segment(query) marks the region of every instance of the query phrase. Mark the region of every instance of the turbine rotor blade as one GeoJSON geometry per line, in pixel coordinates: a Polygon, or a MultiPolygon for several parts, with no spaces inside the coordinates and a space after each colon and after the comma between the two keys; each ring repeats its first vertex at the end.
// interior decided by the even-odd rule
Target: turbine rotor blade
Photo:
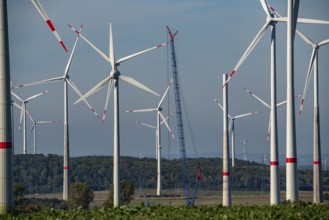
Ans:
{"type": "Polygon", "coordinates": [[[269,10],[268,7],[268,6],[265,0],[260,0],[261,4],[263,8],[263,9],[267,15],[268,17],[272,17],[272,15],[269,10]]]}
{"type": "Polygon", "coordinates": [[[49,124],[56,123],[60,123],[60,121],[38,121],[35,123],[40,124],[49,124]]]}
{"type": "Polygon", "coordinates": [[[317,45],[320,47],[324,45],[329,44],[329,39],[322,41],[317,45]]]}
{"type": "Polygon", "coordinates": [[[161,104],[162,106],[163,101],[169,90],[172,84],[173,80],[172,78],[168,85],[166,90],[161,99],[158,105],[158,108],[160,108],[161,104]]]}
{"type": "Polygon", "coordinates": [[[19,104],[14,101],[12,102],[14,106],[21,110],[22,110],[22,107],[19,105],[17,105],[19,104]]]}
{"type": "Polygon", "coordinates": [[[113,40],[112,25],[110,22],[109,35],[110,39],[109,46],[109,52],[110,62],[113,68],[116,65],[115,60],[114,45],[113,40]]]}
{"type": "Polygon", "coordinates": [[[39,85],[41,84],[54,82],[57,81],[62,80],[65,78],[62,76],[60,77],[56,77],[44,80],[39,81],[26,84],[23,84],[16,86],[13,87],[14,89],[26,87],[30,86],[39,85]]]}
{"type": "Polygon", "coordinates": [[[299,18],[297,20],[298,23],[309,24],[329,24],[329,21],[315,19],[299,18]]]}
{"type": "Polygon", "coordinates": [[[243,63],[250,54],[264,34],[271,21],[267,21],[265,24],[257,34],[256,36],[248,47],[246,51],[245,51],[243,55],[240,59],[238,63],[230,74],[228,78],[222,87],[223,89],[227,83],[228,83],[235,73],[243,63]]]}
{"type": "Polygon", "coordinates": [[[105,86],[108,81],[112,79],[111,76],[109,76],[106,78],[91,89],[88,92],[81,96],[80,97],[75,103],[74,101],[74,105],[78,103],[97,92],[98,91],[104,86],[105,86]]]}
{"type": "Polygon", "coordinates": [[[11,94],[16,98],[22,102],[23,102],[25,101],[21,99],[18,95],[11,91],[11,94]]]}
{"type": "Polygon", "coordinates": [[[259,113],[259,111],[256,111],[248,113],[235,116],[232,118],[233,120],[244,117],[257,114],[259,113]]]}
{"type": "MultiPolygon", "coordinates": [[[[86,38],[78,31],[69,24],[68,26],[69,26],[71,30],[72,30],[79,36],[88,44],[100,54],[107,62],[111,63],[111,61],[109,57],[107,56],[92,43],[86,38]]],[[[112,67],[113,69],[113,66],[112,67]]]]}
{"type": "Polygon", "coordinates": [[[169,132],[173,139],[175,139],[175,137],[166,120],[165,119],[165,118],[160,111],[159,114],[163,121],[169,132]]]}
{"type": "MultiPolygon", "coordinates": [[[[170,113],[165,119],[166,122],[170,116],[171,117],[173,114],[174,113],[170,113]]],[[[161,121],[160,124],[161,125],[165,122],[163,121],[161,121]]]]}
{"type": "Polygon", "coordinates": [[[314,42],[309,39],[306,35],[297,29],[296,28],[296,33],[308,44],[312,46],[316,45],[315,44],[314,42]]]}
{"type": "Polygon", "coordinates": [[[137,124],[142,125],[150,128],[157,129],[155,126],[145,123],[144,123],[140,121],[136,121],[136,123],[139,123],[137,124]]]}
{"type": "Polygon", "coordinates": [[[19,127],[17,128],[20,130],[22,123],[23,115],[25,111],[25,106],[23,103],[22,108],[20,115],[19,127]]]}
{"type": "Polygon", "coordinates": [[[35,127],[35,123],[32,124],[34,125],[32,125],[30,130],[29,131],[28,135],[29,137],[31,133],[35,127]]]}
{"type": "Polygon", "coordinates": [[[106,99],[104,109],[102,121],[103,125],[104,124],[107,111],[107,108],[108,104],[111,94],[113,83],[113,79],[109,81],[109,83],[106,99]]]}
{"type": "Polygon", "coordinates": [[[314,48],[312,52],[312,53],[309,65],[308,72],[307,74],[305,83],[302,96],[299,112],[299,115],[301,115],[305,99],[309,83],[311,78],[313,65],[314,64],[314,60],[316,56],[318,50],[316,49],[318,48],[314,48]]]}
{"type": "Polygon", "coordinates": [[[67,53],[68,51],[65,45],[61,39],[59,35],[51,21],[43,8],[39,1],[40,0],[31,0],[34,5],[47,24],[63,48],[67,53]]]}
{"type": "MultiPolygon", "coordinates": [[[[213,97],[213,101],[216,103],[217,103],[218,106],[223,110],[224,110],[222,105],[217,101],[218,100],[213,97]]],[[[228,115],[230,119],[231,118],[232,120],[232,117],[229,113],[228,115]]]]}
{"type": "Polygon", "coordinates": [[[120,79],[128,83],[145,91],[155,95],[157,96],[161,96],[160,95],[147,87],[140,83],[134,79],[133,78],[122,75],[120,75],[119,78],[120,79]]]}
{"type": "MultiPolygon", "coordinates": [[[[72,50],[70,56],[66,67],[64,72],[64,76],[67,76],[70,68],[73,56],[75,52],[76,47],[79,39],[79,36],[77,36],[72,50]]],[[[83,26],[81,25],[79,32],[81,33],[82,28],[83,26]]]]}
{"type": "Polygon", "coordinates": [[[247,93],[251,95],[264,105],[268,108],[270,108],[272,107],[263,100],[256,95],[252,92],[246,88],[243,89],[247,92],[247,93]]]}
{"type": "Polygon", "coordinates": [[[32,96],[26,99],[25,102],[27,102],[35,98],[45,94],[49,92],[49,90],[45,90],[47,91],[44,91],[35,95],[32,96]]]}
{"type": "Polygon", "coordinates": [[[140,112],[139,113],[143,112],[141,113],[148,112],[154,112],[159,110],[157,109],[140,109],[136,110],[127,110],[123,112],[129,113],[127,112],[132,113],[140,112]]]}
{"type": "MultiPolygon", "coordinates": [[[[71,88],[77,93],[80,98],[82,95],[81,93],[75,84],[70,79],[66,79],[71,88]]],[[[100,116],[95,110],[89,103],[86,99],[83,99],[83,100],[85,103],[94,114],[97,118],[100,118],[100,116]]]]}
{"type": "Polygon", "coordinates": [[[270,131],[271,133],[271,116],[270,114],[269,121],[267,134],[267,138],[265,139],[267,139],[267,143],[268,143],[270,139],[270,133],[271,135],[270,131]]]}
{"type": "Polygon", "coordinates": [[[116,63],[117,64],[119,64],[130,59],[134,57],[142,54],[152,50],[155,49],[159,48],[165,45],[169,44],[169,42],[165,42],[165,43],[160,44],[145,50],[135,53],[131,55],[129,55],[125,57],[119,59],[116,63]]]}

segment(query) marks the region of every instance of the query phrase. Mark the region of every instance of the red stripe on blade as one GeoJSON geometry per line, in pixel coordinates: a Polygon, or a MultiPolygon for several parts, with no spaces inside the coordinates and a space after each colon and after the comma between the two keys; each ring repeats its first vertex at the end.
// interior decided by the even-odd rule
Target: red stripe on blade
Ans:
{"type": "Polygon", "coordinates": [[[230,176],[230,172],[223,172],[223,176],[230,176]]]}
{"type": "Polygon", "coordinates": [[[286,163],[297,163],[297,158],[286,158],[286,163]]]}
{"type": "Polygon", "coordinates": [[[49,27],[53,33],[55,30],[55,28],[50,20],[47,20],[46,22],[49,27]]]}
{"type": "Polygon", "coordinates": [[[235,71],[234,69],[230,75],[231,78],[234,74],[235,72],[235,71]]]}
{"type": "Polygon", "coordinates": [[[64,166],[64,170],[69,170],[69,167],[68,166],[64,166]]]}
{"type": "Polygon", "coordinates": [[[319,165],[320,163],[320,161],[314,161],[313,164],[315,165],[319,165]]]}
{"type": "Polygon", "coordinates": [[[66,47],[63,42],[64,41],[60,41],[61,46],[63,47],[66,52],[68,52],[67,48],[66,47]]]}
{"type": "Polygon", "coordinates": [[[278,162],[276,161],[271,161],[270,164],[272,166],[277,166],[278,164],[278,162]]]}
{"type": "Polygon", "coordinates": [[[0,142],[0,149],[11,149],[12,147],[12,143],[10,142],[0,142]]]}

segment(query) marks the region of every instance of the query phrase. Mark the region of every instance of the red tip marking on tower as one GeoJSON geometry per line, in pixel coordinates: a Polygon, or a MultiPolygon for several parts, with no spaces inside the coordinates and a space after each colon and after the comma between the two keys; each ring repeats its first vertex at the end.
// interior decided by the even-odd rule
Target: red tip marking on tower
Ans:
{"type": "Polygon", "coordinates": [[[12,143],[10,142],[0,142],[0,149],[11,149],[12,147],[12,143]]]}
{"type": "Polygon", "coordinates": [[[297,159],[295,158],[286,158],[286,163],[297,163],[297,159]]]}

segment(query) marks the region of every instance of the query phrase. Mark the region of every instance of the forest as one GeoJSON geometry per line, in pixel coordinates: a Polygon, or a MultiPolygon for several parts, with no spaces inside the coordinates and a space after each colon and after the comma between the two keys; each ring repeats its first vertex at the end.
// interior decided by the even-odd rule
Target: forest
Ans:
{"type": "MultiPolygon", "coordinates": [[[[14,155],[13,165],[14,173],[13,172],[14,183],[22,184],[26,188],[25,194],[62,192],[63,176],[63,157],[58,155],[51,154],[47,155],[39,154],[34,155],[30,154],[22,155],[14,155]]],[[[113,160],[112,156],[87,156],[83,157],[73,157],[70,161],[70,178],[71,182],[87,182],[94,191],[108,190],[111,187],[113,175],[113,160]]],[[[236,160],[235,167],[231,168],[231,176],[232,190],[241,191],[269,191],[270,175],[269,166],[247,161],[236,160]]],[[[136,188],[152,189],[156,187],[157,161],[153,158],[141,158],[124,156],[120,158],[121,164],[120,174],[122,179],[131,180],[136,188]]],[[[188,158],[190,187],[193,188],[195,184],[198,168],[200,167],[202,171],[202,180],[199,189],[222,190],[222,158],[188,158]]],[[[163,189],[172,189],[183,188],[181,169],[181,162],[178,158],[169,160],[162,158],[162,179],[163,189]]],[[[300,170],[298,174],[300,190],[312,190],[313,172],[311,168],[300,170]]],[[[323,171],[323,185],[324,191],[329,191],[329,171],[323,171]]],[[[281,166],[280,173],[281,190],[285,190],[285,169],[281,166]]]]}

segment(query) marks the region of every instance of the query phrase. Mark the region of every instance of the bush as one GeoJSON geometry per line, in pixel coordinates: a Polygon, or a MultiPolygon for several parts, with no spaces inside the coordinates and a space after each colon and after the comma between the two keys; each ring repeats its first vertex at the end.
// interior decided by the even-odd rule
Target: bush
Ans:
{"type": "Polygon", "coordinates": [[[14,202],[16,206],[24,197],[23,194],[24,194],[25,188],[22,184],[19,184],[15,183],[14,186],[14,190],[13,188],[14,194],[14,202]]]}
{"type": "MultiPolygon", "coordinates": [[[[133,183],[129,180],[122,180],[120,186],[121,190],[120,195],[120,204],[122,205],[126,205],[130,203],[130,202],[133,198],[134,191],[134,187],[133,183]]],[[[104,207],[108,208],[113,207],[113,197],[114,191],[113,186],[112,186],[109,191],[108,197],[107,199],[103,204],[104,207]]]]}
{"type": "Polygon", "coordinates": [[[70,192],[68,202],[69,207],[73,209],[81,208],[82,209],[88,209],[90,204],[92,200],[93,202],[94,195],[93,191],[89,186],[87,183],[77,182],[71,184],[70,192]]]}

